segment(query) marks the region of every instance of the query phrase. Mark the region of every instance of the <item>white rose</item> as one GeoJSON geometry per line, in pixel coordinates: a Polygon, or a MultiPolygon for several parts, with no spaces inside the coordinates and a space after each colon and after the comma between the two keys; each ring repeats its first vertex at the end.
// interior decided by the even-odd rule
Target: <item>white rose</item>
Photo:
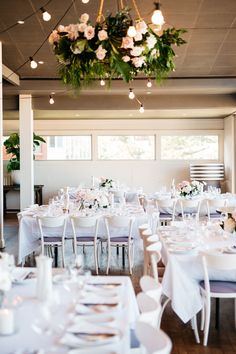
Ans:
{"type": "Polygon", "coordinates": [[[141,55],[142,51],[143,53],[144,48],[141,46],[139,47],[137,46],[133,48],[130,52],[131,55],[136,57],[141,55]]]}
{"type": "Polygon", "coordinates": [[[130,61],[130,57],[127,55],[125,56],[123,56],[122,59],[125,63],[126,62],[130,61]]]}
{"type": "Polygon", "coordinates": [[[78,31],[80,32],[84,32],[86,30],[87,26],[88,25],[84,23],[80,23],[78,26],[78,31]]]}
{"type": "Polygon", "coordinates": [[[135,67],[137,68],[142,67],[145,62],[145,57],[141,56],[143,57],[136,57],[132,58],[132,62],[135,67]]]}
{"type": "Polygon", "coordinates": [[[89,19],[89,15],[86,13],[85,13],[81,15],[80,20],[82,23],[87,23],[89,19]]]}
{"type": "Polygon", "coordinates": [[[157,41],[156,37],[154,35],[150,34],[146,41],[148,48],[151,49],[154,47],[157,41]]]}
{"type": "Polygon", "coordinates": [[[135,41],[141,41],[142,39],[142,33],[138,32],[137,32],[134,38],[135,41]]]}
{"type": "Polygon", "coordinates": [[[141,21],[137,23],[136,26],[136,31],[142,34],[145,34],[147,32],[147,28],[148,28],[146,23],[143,21],[141,21]]]}

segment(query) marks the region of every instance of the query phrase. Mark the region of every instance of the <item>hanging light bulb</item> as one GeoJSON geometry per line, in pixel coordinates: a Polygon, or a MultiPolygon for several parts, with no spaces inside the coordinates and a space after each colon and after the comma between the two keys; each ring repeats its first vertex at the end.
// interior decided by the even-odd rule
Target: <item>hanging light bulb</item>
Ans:
{"type": "Polygon", "coordinates": [[[159,2],[155,2],[154,5],[155,5],[155,9],[151,18],[152,23],[161,27],[165,23],[163,15],[161,10],[160,9],[160,4],[159,2]]]}
{"type": "Polygon", "coordinates": [[[153,87],[152,86],[152,83],[150,79],[148,79],[147,86],[149,88],[153,87]]]}
{"type": "Polygon", "coordinates": [[[52,96],[50,94],[49,98],[49,102],[51,105],[55,103],[55,102],[52,96]]]}
{"type": "Polygon", "coordinates": [[[100,81],[100,85],[103,86],[105,86],[105,82],[102,78],[100,81]]]}
{"type": "Polygon", "coordinates": [[[40,9],[42,13],[43,19],[45,21],[50,21],[51,17],[51,16],[42,6],[40,9]]]}
{"type": "Polygon", "coordinates": [[[127,32],[127,36],[131,37],[135,37],[137,33],[137,32],[134,26],[132,25],[130,26],[129,27],[127,32]]]}
{"type": "Polygon", "coordinates": [[[89,1],[90,0],[82,0],[82,3],[87,4],[89,1]]]}
{"type": "Polygon", "coordinates": [[[128,95],[129,99],[134,99],[135,97],[135,95],[132,88],[130,88],[129,91],[129,97],[128,95]]]}
{"type": "Polygon", "coordinates": [[[22,25],[23,24],[25,23],[24,20],[18,20],[17,23],[22,25]]]}
{"type": "Polygon", "coordinates": [[[144,113],[144,107],[142,103],[140,105],[139,111],[140,113],[144,113]]]}
{"type": "Polygon", "coordinates": [[[30,65],[32,69],[36,69],[38,65],[36,61],[31,57],[29,57],[30,61],[30,65]]]}

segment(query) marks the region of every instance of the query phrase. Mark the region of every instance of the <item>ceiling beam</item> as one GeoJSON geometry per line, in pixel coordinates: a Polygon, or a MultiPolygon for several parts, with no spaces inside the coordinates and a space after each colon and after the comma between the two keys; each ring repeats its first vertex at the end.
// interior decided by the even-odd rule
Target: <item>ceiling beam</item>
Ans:
{"type": "Polygon", "coordinates": [[[4,79],[10,83],[15,86],[20,86],[20,80],[19,76],[6,66],[7,65],[2,64],[2,74],[4,79]]]}

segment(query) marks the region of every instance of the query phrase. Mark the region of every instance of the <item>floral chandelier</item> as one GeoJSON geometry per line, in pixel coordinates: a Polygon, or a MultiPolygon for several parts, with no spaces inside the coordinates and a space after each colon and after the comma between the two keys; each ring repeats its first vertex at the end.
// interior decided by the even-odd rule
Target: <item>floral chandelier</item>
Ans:
{"type": "Polygon", "coordinates": [[[170,28],[162,30],[164,20],[160,10],[159,3],[155,3],[156,9],[151,19],[158,27],[154,29],[153,26],[147,24],[142,18],[137,7],[135,0],[132,0],[137,17],[133,22],[129,7],[124,7],[122,0],[120,2],[120,9],[114,16],[110,14],[104,18],[103,11],[104,0],[101,0],[97,18],[95,25],[90,24],[88,13],[82,14],[78,22],[67,26],[60,25],[57,29],[52,32],[49,38],[49,42],[52,46],[56,57],[60,65],[59,74],[63,82],[75,89],[78,89],[97,79],[104,80],[109,80],[121,78],[128,83],[134,79],[138,74],[142,74],[149,78],[153,77],[158,81],[166,77],[169,73],[175,69],[174,59],[175,53],[172,47],[174,45],[180,46],[186,42],[180,36],[187,31],[183,29],[170,28]]]}

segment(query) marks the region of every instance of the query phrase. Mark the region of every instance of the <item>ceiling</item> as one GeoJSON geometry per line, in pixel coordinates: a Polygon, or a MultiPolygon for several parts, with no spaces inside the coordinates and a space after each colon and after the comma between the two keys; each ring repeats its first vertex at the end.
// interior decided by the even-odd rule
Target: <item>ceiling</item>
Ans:
{"type": "MultiPolygon", "coordinates": [[[[73,112],[72,116],[76,119],[87,118],[140,118],[140,114],[137,109],[137,103],[130,101],[127,97],[129,86],[118,80],[114,82],[109,90],[97,84],[86,90],[74,98],[61,83],[57,75],[58,66],[47,38],[51,31],[59,24],[65,24],[74,23],[82,13],[88,12],[93,23],[96,19],[99,5],[99,0],[90,0],[88,4],[84,4],[79,0],[6,0],[0,2],[0,39],[3,44],[3,63],[20,76],[20,87],[4,83],[5,110],[14,111],[18,109],[17,94],[22,93],[33,93],[33,105],[38,119],[67,118],[69,109],[73,112]],[[40,9],[42,5],[52,16],[51,22],[43,22],[40,9]],[[36,61],[45,61],[33,71],[29,65],[28,56],[33,56],[36,61]],[[48,95],[55,91],[55,105],[51,106],[48,102],[48,95]],[[28,17],[24,25],[12,26],[20,19],[28,17]],[[63,16],[68,9],[67,15],[63,16]]],[[[186,28],[187,32],[184,36],[187,42],[184,46],[174,48],[177,55],[175,60],[176,69],[162,85],[147,89],[145,80],[139,79],[132,84],[139,98],[145,105],[145,111],[142,118],[224,117],[236,110],[236,0],[162,0],[162,9],[166,23],[166,27],[186,28]]],[[[144,19],[149,23],[153,8],[153,0],[135,0],[144,19]]],[[[104,14],[108,11],[115,13],[117,9],[117,1],[104,0],[104,14]]],[[[132,7],[132,0],[122,1],[132,7]]],[[[9,111],[5,118],[11,117],[9,111]]]]}

